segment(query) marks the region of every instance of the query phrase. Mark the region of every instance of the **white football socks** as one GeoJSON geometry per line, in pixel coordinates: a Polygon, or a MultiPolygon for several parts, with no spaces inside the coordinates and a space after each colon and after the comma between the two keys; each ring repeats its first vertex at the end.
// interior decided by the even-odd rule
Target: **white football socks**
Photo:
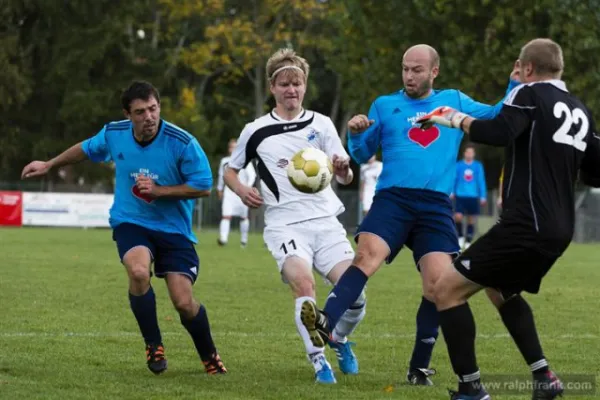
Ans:
{"type": "Polygon", "coordinates": [[[310,359],[312,363],[316,356],[324,353],[324,348],[314,346],[311,341],[308,332],[306,328],[302,323],[300,314],[301,314],[302,303],[307,300],[315,302],[315,299],[311,297],[306,296],[295,299],[295,321],[298,332],[302,339],[305,346],[306,352],[310,359]]]}
{"type": "Polygon", "coordinates": [[[245,245],[248,241],[249,228],[250,224],[248,219],[244,219],[240,221],[240,225],[241,243],[245,245]]]}
{"type": "Polygon", "coordinates": [[[222,219],[220,223],[219,229],[220,237],[220,241],[224,243],[227,243],[230,230],[230,226],[231,220],[227,219],[222,219]]]}

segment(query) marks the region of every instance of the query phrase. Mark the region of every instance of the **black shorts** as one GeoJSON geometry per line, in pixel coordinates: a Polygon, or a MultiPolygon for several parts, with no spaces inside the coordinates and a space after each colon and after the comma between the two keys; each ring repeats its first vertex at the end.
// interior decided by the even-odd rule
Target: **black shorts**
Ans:
{"type": "Polygon", "coordinates": [[[542,279],[560,256],[560,254],[553,255],[538,249],[535,244],[537,241],[533,234],[514,227],[505,226],[501,223],[498,223],[476,241],[454,261],[454,266],[465,278],[482,286],[496,289],[502,292],[505,296],[519,293],[523,291],[538,294],[542,279]]]}
{"type": "Polygon", "coordinates": [[[169,233],[152,230],[130,223],[122,223],[114,228],[113,233],[113,239],[116,243],[119,256],[122,261],[125,254],[131,249],[137,246],[143,246],[148,248],[154,263],[154,273],[157,277],[162,278],[168,273],[176,273],[186,275],[194,283],[197,278],[199,270],[199,259],[193,243],[182,234],[169,233]]]}

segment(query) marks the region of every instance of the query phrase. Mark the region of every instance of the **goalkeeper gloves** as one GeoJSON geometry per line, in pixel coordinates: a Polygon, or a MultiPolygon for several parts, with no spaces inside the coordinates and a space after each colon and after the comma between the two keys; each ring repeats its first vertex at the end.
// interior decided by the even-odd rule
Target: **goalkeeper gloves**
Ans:
{"type": "Polygon", "coordinates": [[[451,128],[461,129],[461,123],[468,115],[446,106],[441,106],[426,115],[419,118],[416,122],[420,125],[421,129],[429,129],[432,125],[437,124],[451,128]]]}

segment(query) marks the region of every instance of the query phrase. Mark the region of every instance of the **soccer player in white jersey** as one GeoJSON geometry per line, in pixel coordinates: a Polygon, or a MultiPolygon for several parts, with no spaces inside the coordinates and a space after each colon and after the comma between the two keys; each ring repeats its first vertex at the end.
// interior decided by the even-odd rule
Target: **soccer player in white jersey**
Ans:
{"type": "MultiPolygon", "coordinates": [[[[286,168],[294,154],[305,148],[311,147],[321,149],[332,159],[336,181],[345,185],[351,183],[353,176],[348,157],[333,123],[327,116],[302,108],[309,71],[309,64],[290,49],[281,49],[271,56],[266,65],[267,78],[276,103],[275,109],[245,126],[224,175],[225,183],[249,206],[255,208],[265,204],[265,219],[264,240],[276,261],[284,283],[289,284],[295,298],[295,323],[304,343],[308,357],[315,369],[315,378],[317,383],[336,383],[335,377],[322,348],[313,345],[300,317],[303,301],[315,299],[315,282],[312,269],[334,284],[350,265],[354,252],[345,230],[337,218],[344,210],[343,205],[330,186],[315,194],[305,194],[294,188],[288,180],[286,168]],[[253,160],[257,159],[257,169],[261,182],[261,193],[240,181],[237,173],[253,160]]],[[[366,300],[364,290],[353,305],[343,316],[333,331],[329,345],[336,352],[341,372],[348,374],[358,374],[358,364],[347,337],[364,317],[366,300]]]]}
{"type": "Polygon", "coordinates": [[[360,199],[362,208],[363,216],[367,214],[370,209],[372,204],[378,178],[382,171],[382,162],[378,161],[375,155],[369,159],[369,161],[361,166],[361,171],[360,199]]]}
{"type": "MultiPolygon", "coordinates": [[[[247,246],[249,229],[248,208],[236,194],[224,185],[223,174],[225,169],[237,144],[237,139],[231,139],[228,144],[228,156],[221,159],[218,173],[217,194],[222,203],[222,218],[220,222],[218,244],[221,246],[227,245],[232,217],[236,216],[240,218],[241,247],[247,246]]],[[[252,187],[256,179],[256,173],[252,164],[253,163],[249,163],[246,168],[242,169],[239,174],[240,180],[247,186],[252,187]]]]}

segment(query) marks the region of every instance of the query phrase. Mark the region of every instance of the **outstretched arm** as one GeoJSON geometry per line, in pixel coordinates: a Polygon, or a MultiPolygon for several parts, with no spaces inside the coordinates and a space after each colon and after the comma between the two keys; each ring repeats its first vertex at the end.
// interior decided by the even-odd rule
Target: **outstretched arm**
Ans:
{"type": "Polygon", "coordinates": [[[495,146],[507,146],[530,127],[536,105],[531,87],[520,85],[511,92],[505,101],[501,111],[495,118],[487,120],[480,120],[449,107],[444,106],[437,108],[425,116],[421,117],[417,121],[423,128],[436,123],[453,128],[458,128],[469,134],[472,141],[495,146]]]}
{"type": "Polygon", "coordinates": [[[83,142],[79,142],[52,159],[47,161],[34,161],[25,166],[21,174],[21,178],[28,178],[45,175],[53,168],[60,167],[65,165],[77,163],[84,160],[88,157],[81,147],[83,142]]]}
{"type": "Polygon", "coordinates": [[[81,142],[77,143],[57,156],[47,161],[34,161],[25,166],[22,172],[21,178],[28,178],[45,175],[53,168],[59,167],[80,162],[87,158],[95,162],[111,161],[111,158],[106,136],[106,125],[94,136],[81,142]]]}

